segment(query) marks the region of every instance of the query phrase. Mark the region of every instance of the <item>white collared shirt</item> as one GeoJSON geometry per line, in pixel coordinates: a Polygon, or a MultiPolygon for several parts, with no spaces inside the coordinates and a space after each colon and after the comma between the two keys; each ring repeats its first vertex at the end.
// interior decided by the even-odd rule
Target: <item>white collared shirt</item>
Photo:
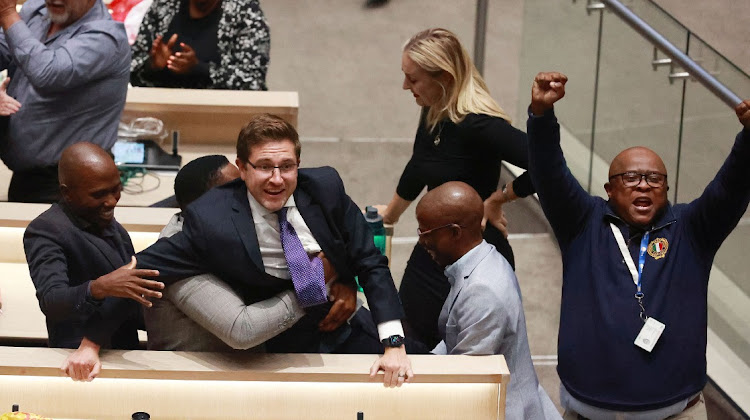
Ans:
{"type": "MultiPolygon", "coordinates": [[[[283,250],[280,237],[280,228],[277,214],[263,207],[248,191],[247,195],[252,214],[263,263],[267,274],[284,279],[291,279],[288,267],[283,250]]],[[[296,232],[307,254],[315,254],[321,251],[321,247],[314,238],[309,228],[305,222],[295,204],[294,197],[290,197],[283,207],[287,207],[287,219],[296,232]]]]}
{"type": "MultiPolygon", "coordinates": [[[[248,190],[247,195],[255,228],[264,267],[267,274],[284,279],[291,279],[288,267],[281,243],[280,234],[280,228],[277,214],[270,211],[261,205],[248,190]]],[[[321,247],[314,238],[309,228],[297,208],[292,195],[283,206],[288,207],[287,214],[287,219],[296,232],[307,254],[314,254],[321,251],[321,247]]],[[[392,320],[377,324],[378,334],[381,340],[394,335],[404,335],[403,329],[400,320],[392,320]]],[[[357,310],[361,305],[360,298],[357,298],[357,310]]]]}

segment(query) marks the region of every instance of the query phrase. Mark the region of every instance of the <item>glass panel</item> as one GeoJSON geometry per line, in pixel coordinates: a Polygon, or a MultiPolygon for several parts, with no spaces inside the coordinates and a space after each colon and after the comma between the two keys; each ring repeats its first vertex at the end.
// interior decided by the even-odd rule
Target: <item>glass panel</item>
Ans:
{"type": "Polygon", "coordinates": [[[531,85],[536,74],[541,71],[559,71],[569,76],[568,93],[556,108],[556,112],[562,127],[563,147],[571,170],[585,188],[588,183],[591,131],[599,17],[598,11],[588,16],[584,2],[537,0],[526,0],[524,5],[523,28],[523,37],[521,47],[517,115],[515,125],[524,128],[527,117],[526,111],[529,104],[531,85]]]}
{"type": "MultiPolygon", "coordinates": [[[[653,70],[651,64],[653,47],[614,14],[605,12],[602,39],[601,63],[594,149],[595,154],[608,163],[623,149],[640,145],[651,148],[663,158],[669,174],[676,174],[679,128],[679,121],[683,82],[668,83],[668,69],[653,70]]],[[[594,172],[593,192],[603,192],[603,184],[608,181],[606,171],[594,172]]],[[[678,47],[684,47],[687,37],[678,47]]]]}
{"type": "MultiPolygon", "coordinates": [[[[731,150],[736,134],[742,129],[733,110],[697,82],[687,82],[681,165],[678,195],[679,202],[686,202],[698,197],[713,178],[731,150]]],[[[750,325],[746,322],[750,309],[750,283],[746,281],[748,277],[747,251],[750,247],[750,213],[746,213],[731,235],[727,238],[714,260],[714,268],[709,286],[709,327],[741,360],[750,361],[750,325]]],[[[689,55],[741,98],[750,98],[750,77],[735,67],[698,38],[691,38],[689,55]]]]}

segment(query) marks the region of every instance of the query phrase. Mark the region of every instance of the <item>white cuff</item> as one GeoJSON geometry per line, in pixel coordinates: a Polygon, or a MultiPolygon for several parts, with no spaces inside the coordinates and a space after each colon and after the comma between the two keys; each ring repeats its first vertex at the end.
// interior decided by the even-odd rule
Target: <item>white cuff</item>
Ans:
{"type": "Polygon", "coordinates": [[[393,335],[397,335],[404,336],[403,328],[400,320],[391,320],[378,324],[377,326],[379,337],[381,341],[393,335]]]}

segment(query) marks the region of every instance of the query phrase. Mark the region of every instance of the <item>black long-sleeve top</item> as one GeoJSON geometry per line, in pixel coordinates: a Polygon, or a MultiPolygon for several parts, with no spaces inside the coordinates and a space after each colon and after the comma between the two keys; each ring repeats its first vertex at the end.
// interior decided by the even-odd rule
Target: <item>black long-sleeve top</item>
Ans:
{"type": "MultiPolygon", "coordinates": [[[[483,114],[469,114],[459,124],[455,124],[448,119],[441,121],[432,132],[427,129],[425,120],[426,108],[421,117],[414,144],[413,154],[402,174],[397,189],[397,194],[405,200],[414,201],[425,186],[430,190],[448,181],[462,181],[473,187],[484,201],[496,190],[499,181],[501,161],[506,161],[525,170],[528,166],[528,146],[526,133],[514,128],[504,119],[483,114]]],[[[526,171],[513,182],[513,190],[518,197],[524,197],[536,192],[526,171]]]]}

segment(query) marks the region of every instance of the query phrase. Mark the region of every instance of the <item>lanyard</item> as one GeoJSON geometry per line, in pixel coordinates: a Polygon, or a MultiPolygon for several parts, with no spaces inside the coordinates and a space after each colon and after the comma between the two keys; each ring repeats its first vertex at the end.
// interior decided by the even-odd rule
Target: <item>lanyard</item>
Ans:
{"type": "Polygon", "coordinates": [[[647,318],[646,312],[642,301],[644,295],[642,291],[641,282],[643,268],[645,264],[645,256],[649,240],[650,231],[645,232],[641,241],[639,252],[639,261],[637,270],[621,232],[619,228],[611,222],[610,225],[623,257],[626,264],[627,265],[637,289],[635,296],[641,310],[640,317],[645,322],[647,318]]]}

